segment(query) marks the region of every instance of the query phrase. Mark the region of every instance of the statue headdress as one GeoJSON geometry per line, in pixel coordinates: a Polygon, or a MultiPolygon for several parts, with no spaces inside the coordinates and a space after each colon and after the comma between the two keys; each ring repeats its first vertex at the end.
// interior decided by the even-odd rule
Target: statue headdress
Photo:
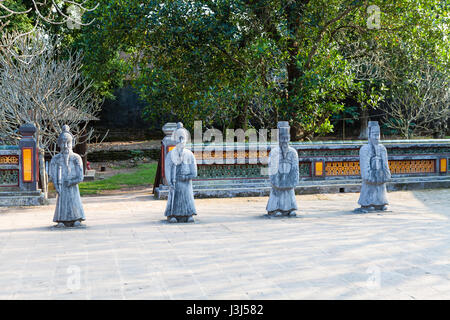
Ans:
{"type": "Polygon", "coordinates": [[[379,127],[378,121],[368,121],[368,135],[370,135],[371,130],[375,128],[379,128],[377,129],[380,130],[380,125],[379,127]]]}
{"type": "Polygon", "coordinates": [[[58,140],[58,144],[59,146],[62,142],[63,141],[69,139],[71,141],[73,141],[73,136],[70,132],[70,129],[68,125],[63,125],[61,134],[59,135],[58,140]]]}
{"type": "Polygon", "coordinates": [[[176,140],[178,144],[178,139],[177,139],[179,135],[183,134],[185,137],[186,142],[189,138],[189,133],[186,128],[185,130],[183,123],[178,121],[176,130],[174,130],[173,135],[174,140],[176,140]]]}
{"type": "Polygon", "coordinates": [[[290,129],[289,122],[287,121],[279,121],[277,125],[277,127],[279,131],[279,136],[283,136],[287,135],[290,136],[290,129]]]}

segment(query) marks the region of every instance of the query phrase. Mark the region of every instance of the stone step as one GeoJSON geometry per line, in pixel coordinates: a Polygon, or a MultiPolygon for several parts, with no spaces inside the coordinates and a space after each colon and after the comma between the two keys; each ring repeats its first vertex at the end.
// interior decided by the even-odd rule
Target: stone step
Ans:
{"type": "MultiPolygon", "coordinates": [[[[194,197],[199,198],[211,198],[257,196],[266,196],[270,194],[270,184],[268,180],[256,183],[250,183],[247,179],[238,184],[234,180],[231,184],[229,180],[216,180],[210,184],[196,184],[200,181],[193,181],[194,197]]],[[[343,193],[346,192],[360,192],[361,184],[361,179],[348,179],[346,180],[328,180],[306,181],[301,181],[295,189],[295,194],[343,193]]],[[[393,178],[387,185],[387,191],[441,188],[450,188],[450,176],[432,176],[430,177],[413,177],[393,178]]],[[[155,197],[158,199],[167,199],[169,190],[167,186],[162,186],[155,189],[155,197]]]]}
{"type": "MultiPolygon", "coordinates": [[[[270,186],[270,181],[267,179],[249,180],[251,179],[243,179],[241,180],[207,180],[209,181],[201,180],[193,181],[193,185],[194,189],[217,188],[226,188],[241,187],[246,186],[254,188],[270,186]]],[[[342,179],[330,180],[326,180],[304,180],[299,182],[299,186],[331,185],[354,184],[360,184],[362,179],[342,179]]],[[[435,176],[431,177],[413,177],[393,178],[390,183],[404,183],[417,182],[440,181],[444,181],[450,179],[450,176],[435,176]]]]}
{"type": "Polygon", "coordinates": [[[46,204],[45,198],[43,193],[40,190],[36,191],[0,191],[0,206],[5,206],[9,207],[18,206],[37,206],[46,204]]]}
{"type": "Polygon", "coordinates": [[[196,185],[210,185],[227,183],[230,184],[254,183],[264,183],[270,179],[261,178],[251,179],[247,179],[243,178],[245,179],[213,179],[197,180],[193,180],[193,184],[196,185]]]}
{"type": "Polygon", "coordinates": [[[42,192],[39,190],[37,191],[0,191],[0,197],[12,197],[29,196],[40,196],[42,192]]]}
{"type": "MultiPolygon", "coordinates": [[[[193,180],[193,185],[202,185],[221,184],[225,183],[232,184],[255,183],[264,183],[270,180],[267,178],[256,178],[248,179],[245,178],[241,179],[211,179],[193,180]]],[[[392,178],[392,181],[409,181],[411,180],[418,181],[443,180],[450,179],[450,175],[435,175],[431,176],[412,176],[402,177],[397,176],[392,178]]],[[[301,179],[299,183],[315,183],[319,182],[336,183],[341,183],[344,181],[361,181],[361,178],[354,178],[350,179],[343,177],[338,177],[334,178],[330,178],[319,180],[305,179],[301,179]]]]}

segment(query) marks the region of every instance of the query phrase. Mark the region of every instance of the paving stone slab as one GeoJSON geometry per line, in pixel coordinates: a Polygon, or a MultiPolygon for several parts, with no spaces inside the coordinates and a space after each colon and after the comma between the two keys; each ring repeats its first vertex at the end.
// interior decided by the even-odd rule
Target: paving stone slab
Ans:
{"type": "Polygon", "coordinates": [[[195,223],[173,225],[166,223],[163,214],[166,201],[152,199],[148,191],[111,196],[82,198],[86,213],[85,228],[53,229],[54,199],[49,205],[27,208],[0,208],[0,299],[277,299],[449,299],[450,289],[450,189],[388,192],[389,212],[356,214],[351,211],[357,206],[358,193],[315,195],[297,195],[298,216],[269,218],[264,213],[267,197],[212,199],[196,199],[197,215],[195,223]]]}

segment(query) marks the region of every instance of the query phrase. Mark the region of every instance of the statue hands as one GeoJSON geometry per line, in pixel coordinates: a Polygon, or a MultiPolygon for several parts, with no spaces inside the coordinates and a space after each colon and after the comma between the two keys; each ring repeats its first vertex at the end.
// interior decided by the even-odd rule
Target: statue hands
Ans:
{"type": "Polygon", "coordinates": [[[370,169],[369,171],[369,175],[367,179],[365,179],[365,182],[369,184],[382,184],[387,182],[390,178],[390,174],[384,170],[382,169],[370,169]]]}
{"type": "Polygon", "coordinates": [[[58,194],[61,194],[62,188],[65,187],[70,187],[74,184],[72,180],[68,179],[66,179],[61,182],[63,183],[59,183],[54,185],[55,189],[58,194]]]}
{"type": "Polygon", "coordinates": [[[63,186],[66,187],[70,187],[75,184],[73,182],[71,179],[68,179],[63,181],[63,186]]]}
{"type": "Polygon", "coordinates": [[[270,177],[271,184],[273,188],[281,190],[287,190],[291,189],[295,187],[295,185],[292,185],[292,181],[289,180],[289,176],[286,174],[277,173],[277,174],[270,177]]]}
{"type": "Polygon", "coordinates": [[[372,157],[370,165],[371,169],[376,170],[380,170],[382,166],[381,163],[382,161],[381,157],[377,156],[373,156],[375,157],[372,157]]]}
{"type": "Polygon", "coordinates": [[[177,176],[177,180],[182,181],[184,182],[189,181],[190,177],[189,175],[185,174],[181,174],[177,176]]]}

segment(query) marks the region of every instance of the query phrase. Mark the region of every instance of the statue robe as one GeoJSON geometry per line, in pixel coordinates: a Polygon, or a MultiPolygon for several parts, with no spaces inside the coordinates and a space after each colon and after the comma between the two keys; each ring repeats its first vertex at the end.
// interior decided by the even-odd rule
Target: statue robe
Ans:
{"type": "Polygon", "coordinates": [[[289,147],[285,158],[280,147],[273,148],[269,155],[269,176],[272,187],[266,209],[270,213],[276,211],[280,211],[284,213],[294,211],[298,209],[295,197],[295,193],[294,189],[297,185],[299,181],[299,164],[297,151],[291,147],[289,147]]]}
{"type": "Polygon", "coordinates": [[[181,157],[179,156],[177,148],[173,148],[167,155],[165,162],[165,166],[164,170],[165,176],[170,185],[171,180],[175,187],[175,189],[169,191],[169,195],[165,212],[165,216],[187,216],[196,215],[196,211],[193,194],[192,179],[197,176],[197,164],[193,153],[184,147],[181,157]],[[188,178],[187,182],[180,180],[180,175],[186,175],[188,178]]]}
{"type": "Polygon", "coordinates": [[[388,163],[387,150],[382,144],[372,146],[371,144],[365,144],[360,149],[360,168],[362,180],[362,184],[360,196],[358,203],[362,206],[380,206],[388,204],[386,186],[386,182],[390,180],[391,176],[388,163]],[[376,167],[378,164],[378,170],[376,167]]]}
{"type": "Polygon", "coordinates": [[[63,155],[61,153],[53,157],[50,163],[49,175],[54,184],[56,189],[58,192],[57,202],[53,222],[61,222],[80,221],[85,220],[85,216],[81,201],[78,184],[84,180],[82,160],[78,154],[72,153],[69,154],[69,166],[66,165],[63,155]],[[63,181],[68,181],[69,185],[65,186],[63,181]]]}

